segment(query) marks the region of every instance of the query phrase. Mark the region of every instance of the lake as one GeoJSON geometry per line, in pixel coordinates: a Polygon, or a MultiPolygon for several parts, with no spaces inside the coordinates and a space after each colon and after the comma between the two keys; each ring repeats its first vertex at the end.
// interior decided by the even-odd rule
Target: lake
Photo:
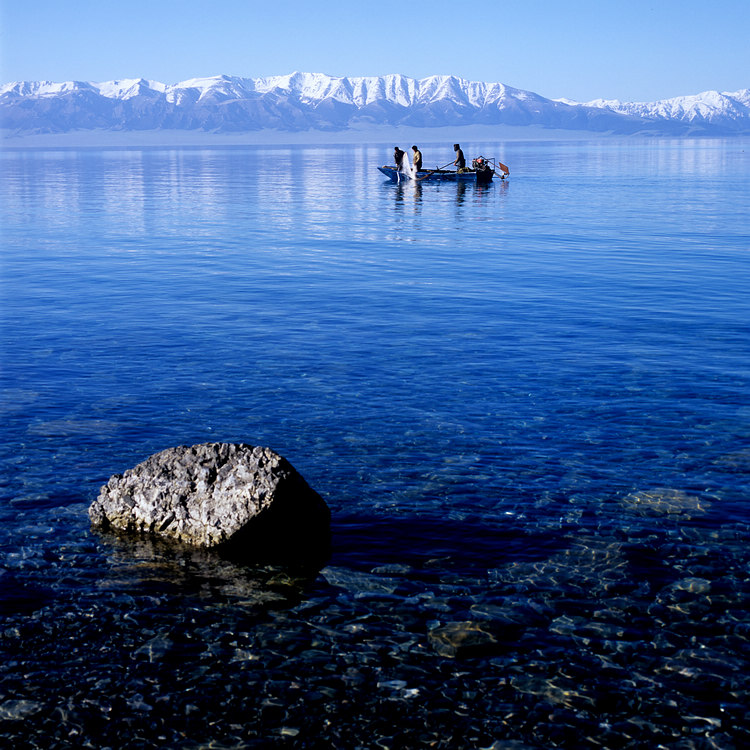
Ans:
{"type": "MultiPolygon", "coordinates": [[[[0,454],[0,736],[15,747],[356,748],[737,748],[750,745],[750,163],[747,140],[598,140],[461,144],[467,157],[496,157],[510,167],[510,178],[488,186],[389,182],[376,168],[391,161],[392,146],[7,150],[1,153],[2,268],[2,446],[0,454]],[[103,482],[164,448],[206,442],[238,442],[269,446],[287,458],[332,508],[332,556],[320,571],[242,565],[141,540],[122,541],[90,532],[87,511],[103,482]]],[[[452,144],[420,144],[428,168],[453,159],[452,144]]]]}

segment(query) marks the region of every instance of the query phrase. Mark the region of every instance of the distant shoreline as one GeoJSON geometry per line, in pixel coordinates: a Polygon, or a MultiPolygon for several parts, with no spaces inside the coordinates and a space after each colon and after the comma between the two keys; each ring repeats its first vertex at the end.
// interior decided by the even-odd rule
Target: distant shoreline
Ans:
{"type": "Polygon", "coordinates": [[[124,131],[94,130],[39,134],[16,134],[3,131],[0,135],[0,150],[87,148],[185,148],[290,146],[294,145],[325,146],[367,144],[408,145],[415,143],[493,142],[512,141],[567,141],[604,140],[612,138],[635,137],[597,133],[588,131],[554,130],[538,126],[477,126],[423,128],[379,126],[362,129],[352,128],[340,131],[301,131],[295,132],[264,130],[236,133],[213,133],[202,131],[175,130],[124,131]]]}

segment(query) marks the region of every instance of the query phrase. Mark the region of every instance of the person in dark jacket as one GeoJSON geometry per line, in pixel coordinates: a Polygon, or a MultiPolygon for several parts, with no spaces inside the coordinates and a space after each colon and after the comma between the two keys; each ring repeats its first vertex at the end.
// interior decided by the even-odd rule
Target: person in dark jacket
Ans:
{"type": "Polygon", "coordinates": [[[397,146],[394,149],[394,159],[397,169],[401,172],[403,165],[403,158],[406,153],[397,146]]]}
{"type": "Polygon", "coordinates": [[[459,144],[454,144],[453,148],[456,153],[456,158],[454,164],[457,168],[458,171],[465,169],[466,163],[464,155],[461,149],[459,144]]]}

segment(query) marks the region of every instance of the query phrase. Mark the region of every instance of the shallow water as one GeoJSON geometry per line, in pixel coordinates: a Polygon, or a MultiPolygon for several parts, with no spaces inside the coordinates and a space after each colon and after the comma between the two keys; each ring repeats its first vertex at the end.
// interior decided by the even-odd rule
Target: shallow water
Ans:
{"type": "MultiPolygon", "coordinates": [[[[511,167],[511,180],[487,186],[389,184],[375,168],[389,160],[392,146],[242,149],[5,151],[2,159],[2,452],[0,456],[1,614],[0,735],[18,747],[582,748],[609,747],[738,748],[749,744],[750,616],[750,303],[747,292],[750,243],[747,141],[632,141],[470,144],[463,151],[498,158],[511,167]],[[230,440],[270,446],[288,458],[333,509],[334,549],[322,571],[241,568],[207,556],[99,537],[89,532],[86,510],[104,481],[166,446],[230,440]]],[[[424,146],[425,166],[444,164],[453,151],[424,146]]]]}

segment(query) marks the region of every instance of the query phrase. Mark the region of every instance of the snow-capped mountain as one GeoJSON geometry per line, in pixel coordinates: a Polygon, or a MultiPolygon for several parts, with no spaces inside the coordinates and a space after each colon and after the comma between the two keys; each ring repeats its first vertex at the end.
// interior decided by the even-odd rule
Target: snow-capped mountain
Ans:
{"type": "Polygon", "coordinates": [[[474,125],[535,125],[551,128],[627,134],[644,133],[659,135],[729,135],[750,133],[750,89],[729,93],[709,92],[651,103],[626,103],[602,100],[581,103],[563,99],[554,100],[498,83],[474,82],[452,76],[433,76],[417,80],[401,75],[370,77],[341,77],[297,72],[289,75],[260,78],[221,76],[193,79],[172,85],[144,79],[132,79],[103,82],[17,82],[0,86],[0,124],[7,133],[59,133],[77,130],[100,129],[124,131],[167,129],[237,132],[271,129],[286,131],[334,131],[376,125],[424,127],[474,125]]]}
{"type": "Polygon", "coordinates": [[[654,121],[675,121],[703,126],[716,126],[726,129],[733,129],[731,125],[736,124],[738,130],[747,132],[750,115],[750,89],[744,89],[736,92],[707,91],[697,95],[677,97],[649,103],[638,102],[624,103],[617,100],[604,100],[600,99],[587,102],[584,106],[595,107],[654,121]]]}

